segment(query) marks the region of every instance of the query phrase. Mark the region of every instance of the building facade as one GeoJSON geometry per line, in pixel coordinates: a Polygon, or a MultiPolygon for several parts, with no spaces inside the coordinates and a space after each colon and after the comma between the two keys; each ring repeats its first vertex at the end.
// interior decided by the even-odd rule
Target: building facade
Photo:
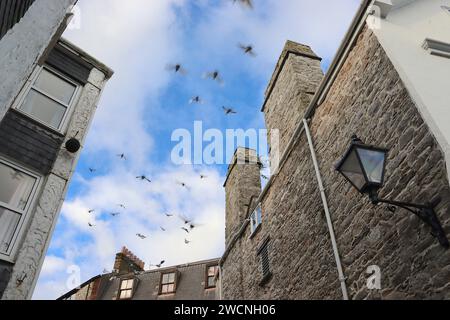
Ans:
{"type": "Polygon", "coordinates": [[[27,299],[31,298],[63,201],[102,91],[113,71],[74,45],[60,37],[71,15],[70,11],[76,1],[13,1],[7,0],[0,3],[1,32],[0,45],[0,238],[0,299],[27,299]]]}
{"type": "Polygon", "coordinates": [[[97,276],[89,280],[77,288],[60,297],[58,300],[216,300],[216,283],[219,259],[214,259],[185,264],[171,267],[164,267],[148,271],[144,271],[145,264],[127,249],[123,248],[121,252],[116,255],[113,272],[97,276]]]}
{"type": "Polygon", "coordinates": [[[430,228],[409,211],[382,205],[373,205],[368,197],[357,192],[335,169],[335,165],[348,148],[355,133],[364,143],[389,148],[385,181],[379,196],[394,200],[421,203],[426,203],[437,197],[442,198],[435,210],[446,235],[450,237],[450,193],[448,165],[449,96],[450,40],[449,1],[393,1],[364,1],[328,71],[324,76],[320,68],[320,59],[308,46],[287,42],[267,89],[263,110],[268,131],[279,130],[279,143],[271,146],[272,177],[262,191],[260,183],[260,168],[255,151],[239,148],[229,168],[226,183],[226,250],[220,262],[221,298],[226,299],[450,299],[450,251],[441,245],[430,233],[430,228]]]}

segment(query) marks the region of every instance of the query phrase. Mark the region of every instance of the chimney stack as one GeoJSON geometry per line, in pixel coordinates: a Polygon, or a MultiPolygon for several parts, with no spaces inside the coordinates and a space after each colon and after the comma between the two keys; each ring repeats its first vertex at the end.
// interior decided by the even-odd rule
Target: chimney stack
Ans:
{"type": "Polygon", "coordinates": [[[241,147],[238,147],[230,164],[228,170],[227,178],[224,185],[226,193],[226,245],[228,246],[232,236],[241,226],[247,217],[248,207],[254,204],[261,191],[260,168],[261,164],[255,150],[241,147]]]}
{"type": "Polygon", "coordinates": [[[113,272],[120,274],[126,274],[134,272],[139,272],[144,271],[145,263],[134,255],[132,252],[125,247],[123,247],[121,252],[117,253],[116,256],[114,265],[113,272]]]}
{"type": "Polygon", "coordinates": [[[302,120],[309,105],[324,76],[321,67],[321,58],[316,55],[309,46],[296,43],[291,41],[287,41],[280,57],[265,94],[265,100],[262,111],[264,112],[266,126],[268,130],[268,141],[270,152],[271,172],[273,173],[278,165],[278,160],[282,155],[297,126],[302,120]]]}

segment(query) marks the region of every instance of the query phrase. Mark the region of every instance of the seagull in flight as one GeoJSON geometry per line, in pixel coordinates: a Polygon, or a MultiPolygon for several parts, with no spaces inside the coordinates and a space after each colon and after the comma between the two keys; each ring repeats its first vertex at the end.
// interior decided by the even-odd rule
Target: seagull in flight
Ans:
{"type": "Polygon", "coordinates": [[[196,96],[192,98],[191,98],[189,102],[189,104],[203,104],[203,101],[200,96],[196,96]]]}
{"type": "Polygon", "coordinates": [[[190,231],[186,228],[184,227],[180,228],[186,232],[186,233],[190,233],[190,231]]]}
{"type": "Polygon", "coordinates": [[[191,223],[192,220],[183,215],[179,215],[179,217],[186,225],[191,223]]]}
{"type": "Polygon", "coordinates": [[[203,76],[206,78],[208,78],[218,82],[218,83],[222,85],[224,81],[223,80],[221,76],[219,71],[218,70],[214,70],[216,71],[208,72],[203,76]]]}
{"type": "Polygon", "coordinates": [[[233,0],[233,4],[234,3],[238,2],[244,6],[246,6],[251,9],[253,9],[253,4],[252,0],[233,0]]]}
{"type": "Polygon", "coordinates": [[[124,153],[120,154],[119,154],[116,156],[123,160],[127,160],[127,159],[124,153]]]}
{"type": "Polygon", "coordinates": [[[256,54],[254,51],[254,47],[252,45],[248,45],[238,44],[239,48],[245,53],[243,54],[247,54],[255,58],[256,54]]]}
{"type": "Polygon", "coordinates": [[[150,183],[153,182],[144,175],[141,176],[137,176],[136,179],[139,179],[143,181],[146,181],[150,183]]]}
{"type": "Polygon", "coordinates": [[[166,70],[169,71],[173,71],[174,73],[178,73],[182,75],[186,75],[187,74],[187,70],[180,64],[176,63],[178,64],[170,64],[166,65],[166,70]]]}
{"type": "Polygon", "coordinates": [[[148,237],[139,233],[137,233],[136,236],[143,240],[147,238],[148,237]]]}
{"type": "Polygon", "coordinates": [[[224,111],[225,115],[236,114],[237,114],[237,112],[231,108],[228,108],[224,106],[222,108],[224,111]]]}

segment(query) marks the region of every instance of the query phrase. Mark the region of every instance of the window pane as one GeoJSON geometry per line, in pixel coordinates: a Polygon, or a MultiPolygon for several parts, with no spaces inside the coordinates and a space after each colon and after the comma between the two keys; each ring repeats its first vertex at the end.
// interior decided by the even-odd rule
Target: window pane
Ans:
{"type": "Polygon", "coordinates": [[[215,285],[215,281],[214,277],[208,277],[208,287],[214,287],[215,285]]]}
{"type": "Polygon", "coordinates": [[[215,276],[216,271],[216,267],[214,265],[213,267],[209,267],[208,272],[208,276],[215,276]]]}
{"type": "Polygon", "coordinates": [[[0,163],[0,201],[20,210],[24,210],[30,197],[33,187],[36,181],[36,179],[22,172],[16,170],[4,164],[0,163]]]}
{"type": "Polygon", "coordinates": [[[14,234],[21,217],[19,214],[15,213],[0,207],[0,252],[5,254],[9,250],[14,234]]]}
{"type": "Polygon", "coordinates": [[[20,109],[25,112],[38,119],[55,128],[58,128],[66,111],[66,107],[48,98],[43,95],[32,89],[28,94],[20,109]]]}
{"type": "Polygon", "coordinates": [[[132,290],[125,290],[121,291],[120,295],[120,299],[127,299],[131,298],[132,294],[132,290]]]}
{"type": "Polygon", "coordinates": [[[366,183],[364,175],[361,169],[361,167],[355,151],[354,149],[345,161],[341,168],[341,172],[360,190],[364,187],[365,183],[366,183]]]}
{"type": "Polygon", "coordinates": [[[162,284],[167,284],[169,282],[168,279],[168,274],[163,274],[162,280],[162,284]]]}
{"type": "Polygon", "coordinates": [[[171,284],[167,286],[167,293],[171,293],[174,292],[174,284],[171,284]]]}
{"type": "Polygon", "coordinates": [[[38,78],[35,84],[38,88],[51,96],[68,105],[70,102],[75,92],[76,88],[75,86],[66,81],[52,73],[51,73],[45,69],[43,69],[38,78]]]}
{"type": "Polygon", "coordinates": [[[381,183],[383,171],[384,167],[385,153],[381,151],[370,150],[364,149],[358,149],[358,152],[365,171],[370,182],[381,183]]]}

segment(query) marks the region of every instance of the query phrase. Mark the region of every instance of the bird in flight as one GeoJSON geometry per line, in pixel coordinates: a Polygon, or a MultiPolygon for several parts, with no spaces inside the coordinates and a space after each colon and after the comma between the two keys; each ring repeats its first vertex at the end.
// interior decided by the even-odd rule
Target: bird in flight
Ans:
{"type": "Polygon", "coordinates": [[[190,233],[190,231],[186,228],[184,227],[180,228],[186,232],[186,233],[190,233]]]}
{"type": "Polygon", "coordinates": [[[92,209],[87,212],[90,213],[90,214],[95,212],[95,209],[92,209]]]}
{"type": "Polygon", "coordinates": [[[121,214],[118,212],[114,212],[109,214],[111,214],[111,216],[115,217],[121,214]]]}
{"type": "Polygon", "coordinates": [[[89,170],[91,173],[95,173],[97,170],[93,168],[89,168],[89,170]]]}
{"type": "Polygon", "coordinates": [[[183,215],[179,215],[179,217],[184,223],[184,224],[188,225],[187,224],[191,223],[192,220],[183,215]]]}
{"type": "Polygon", "coordinates": [[[222,85],[224,81],[223,80],[221,76],[219,71],[215,70],[216,71],[208,72],[203,76],[206,78],[208,78],[218,82],[218,83],[222,85]]]}
{"type": "Polygon", "coordinates": [[[189,187],[186,183],[178,181],[177,184],[178,184],[183,187],[187,189],[189,189],[189,187]]]}
{"type": "Polygon", "coordinates": [[[166,213],[165,215],[168,217],[173,217],[173,214],[170,214],[166,213]]]}
{"type": "Polygon", "coordinates": [[[125,205],[121,204],[116,205],[122,208],[122,209],[126,209],[125,205]]]}
{"type": "Polygon", "coordinates": [[[200,175],[200,179],[202,179],[202,180],[207,178],[207,176],[202,174],[200,175]]]}
{"type": "Polygon", "coordinates": [[[196,97],[192,97],[189,102],[189,104],[203,104],[203,101],[200,96],[194,96],[196,97]]]}
{"type": "Polygon", "coordinates": [[[127,159],[124,153],[120,154],[119,154],[116,156],[123,160],[127,160],[127,159]]]}
{"type": "Polygon", "coordinates": [[[186,75],[187,74],[187,70],[180,64],[170,64],[166,65],[166,71],[172,71],[176,73],[178,73],[182,75],[186,75]]]}
{"type": "Polygon", "coordinates": [[[136,236],[143,240],[147,238],[148,237],[142,234],[138,233],[137,232],[136,236]]]}
{"type": "Polygon", "coordinates": [[[261,174],[261,177],[265,180],[269,180],[269,177],[265,175],[261,174]]]}
{"type": "Polygon", "coordinates": [[[88,226],[92,228],[93,227],[95,227],[95,225],[93,225],[93,224],[89,222],[88,225],[88,226]]]}
{"type": "Polygon", "coordinates": [[[253,4],[252,0],[233,0],[233,3],[239,2],[241,4],[248,7],[248,8],[253,9],[253,4]]]}
{"type": "Polygon", "coordinates": [[[159,228],[164,232],[166,231],[166,229],[162,227],[159,228]]]}
{"type": "Polygon", "coordinates": [[[144,175],[143,175],[141,176],[136,177],[136,179],[139,179],[143,181],[146,181],[150,183],[153,182],[144,175]]]}
{"type": "Polygon", "coordinates": [[[161,268],[162,266],[165,262],[165,260],[162,260],[160,263],[155,265],[151,264],[150,265],[150,266],[154,266],[158,268],[161,268]]]}
{"type": "Polygon", "coordinates": [[[237,112],[231,108],[228,108],[224,106],[222,108],[225,114],[228,115],[233,114],[237,114],[237,112]]]}
{"type": "Polygon", "coordinates": [[[254,51],[254,47],[252,45],[248,45],[238,44],[239,48],[245,53],[243,54],[247,54],[255,58],[256,54],[254,51]]]}
{"type": "Polygon", "coordinates": [[[191,243],[191,241],[190,241],[186,239],[185,238],[185,243],[186,245],[191,243]]]}

